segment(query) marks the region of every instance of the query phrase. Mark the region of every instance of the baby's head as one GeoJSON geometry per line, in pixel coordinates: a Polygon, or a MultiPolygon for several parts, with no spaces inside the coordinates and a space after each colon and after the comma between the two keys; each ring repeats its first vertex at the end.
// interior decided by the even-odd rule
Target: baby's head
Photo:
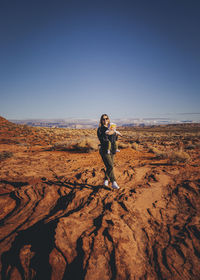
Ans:
{"type": "Polygon", "coordinates": [[[115,123],[110,123],[110,129],[116,129],[116,127],[117,127],[115,123]]]}

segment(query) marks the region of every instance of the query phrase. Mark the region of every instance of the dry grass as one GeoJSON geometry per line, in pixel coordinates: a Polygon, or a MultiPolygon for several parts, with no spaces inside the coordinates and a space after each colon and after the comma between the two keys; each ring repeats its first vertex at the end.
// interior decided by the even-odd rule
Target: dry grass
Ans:
{"type": "Polygon", "coordinates": [[[154,147],[150,147],[148,150],[149,153],[153,153],[157,158],[167,158],[167,155],[169,155],[165,152],[158,149],[154,147]]]}
{"type": "Polygon", "coordinates": [[[51,150],[62,151],[68,151],[86,153],[98,150],[98,146],[97,139],[92,137],[83,137],[80,139],[72,140],[55,143],[51,148],[51,150]]]}
{"type": "Polygon", "coordinates": [[[151,147],[148,151],[154,154],[155,154],[157,159],[167,159],[169,164],[183,163],[189,161],[190,157],[190,155],[181,149],[177,151],[173,151],[165,152],[167,151],[162,151],[154,147],[151,147]]]}
{"type": "Polygon", "coordinates": [[[190,155],[185,152],[182,149],[178,151],[173,151],[168,155],[169,163],[173,164],[174,163],[185,162],[189,161],[190,157],[190,155]]]}

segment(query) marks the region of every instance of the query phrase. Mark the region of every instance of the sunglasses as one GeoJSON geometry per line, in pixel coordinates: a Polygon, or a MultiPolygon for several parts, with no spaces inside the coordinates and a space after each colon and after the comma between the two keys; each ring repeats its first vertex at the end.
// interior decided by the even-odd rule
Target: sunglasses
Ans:
{"type": "Polygon", "coordinates": [[[110,118],[104,118],[101,120],[108,120],[110,118]]]}

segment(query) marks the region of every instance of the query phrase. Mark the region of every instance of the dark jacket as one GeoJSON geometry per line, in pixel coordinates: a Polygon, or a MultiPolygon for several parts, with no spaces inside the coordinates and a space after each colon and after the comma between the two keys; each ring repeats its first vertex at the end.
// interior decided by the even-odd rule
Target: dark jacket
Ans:
{"type": "Polygon", "coordinates": [[[108,135],[105,133],[108,129],[108,128],[104,126],[100,126],[102,127],[99,127],[97,131],[97,135],[101,145],[100,151],[103,152],[107,152],[108,148],[108,143],[110,140],[111,144],[111,151],[114,155],[116,152],[116,147],[115,143],[117,140],[118,136],[115,132],[113,135],[108,135]]]}

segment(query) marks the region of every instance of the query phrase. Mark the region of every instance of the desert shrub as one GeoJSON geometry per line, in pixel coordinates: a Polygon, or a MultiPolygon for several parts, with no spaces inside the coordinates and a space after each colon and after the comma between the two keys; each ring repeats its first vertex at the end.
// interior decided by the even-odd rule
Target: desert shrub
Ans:
{"type": "Polygon", "coordinates": [[[3,138],[1,139],[0,140],[0,144],[19,144],[19,141],[12,139],[10,139],[6,138],[8,139],[3,138]]]}
{"type": "Polygon", "coordinates": [[[190,158],[189,154],[188,154],[182,149],[181,149],[177,151],[167,151],[169,152],[162,151],[154,147],[151,147],[148,151],[156,155],[156,158],[161,159],[168,159],[168,163],[172,164],[176,163],[185,162],[189,160],[190,158]]]}
{"type": "Polygon", "coordinates": [[[155,154],[157,158],[167,158],[167,153],[158,149],[154,147],[150,147],[148,151],[149,152],[155,154]]]}
{"type": "Polygon", "coordinates": [[[13,153],[11,152],[6,151],[2,151],[1,153],[0,151],[0,159],[1,161],[7,159],[7,158],[11,158],[13,155],[13,153]]]}
{"type": "Polygon", "coordinates": [[[168,154],[169,163],[173,164],[174,163],[185,162],[189,160],[190,158],[189,154],[188,154],[181,149],[182,150],[177,151],[173,151],[168,154]]]}
{"type": "Polygon", "coordinates": [[[137,151],[139,150],[139,145],[135,142],[136,143],[132,143],[131,147],[133,147],[131,148],[137,151]]]}
{"type": "Polygon", "coordinates": [[[56,143],[51,147],[51,150],[62,151],[68,151],[79,152],[83,152],[88,153],[86,152],[96,151],[98,148],[97,140],[91,137],[82,137],[84,138],[69,141],[65,141],[56,143]]]}
{"type": "Polygon", "coordinates": [[[192,150],[196,148],[196,145],[192,144],[188,144],[185,148],[185,149],[190,150],[192,150]]]}
{"type": "Polygon", "coordinates": [[[97,140],[89,137],[86,137],[80,140],[75,144],[73,145],[73,149],[76,151],[84,152],[88,152],[92,151],[97,150],[98,144],[97,145],[97,140]]]}
{"type": "Polygon", "coordinates": [[[124,149],[132,147],[131,146],[131,144],[129,143],[119,142],[118,145],[119,149],[124,149]]]}
{"type": "Polygon", "coordinates": [[[195,147],[198,149],[200,149],[200,143],[196,143],[198,144],[195,144],[195,147]]]}

